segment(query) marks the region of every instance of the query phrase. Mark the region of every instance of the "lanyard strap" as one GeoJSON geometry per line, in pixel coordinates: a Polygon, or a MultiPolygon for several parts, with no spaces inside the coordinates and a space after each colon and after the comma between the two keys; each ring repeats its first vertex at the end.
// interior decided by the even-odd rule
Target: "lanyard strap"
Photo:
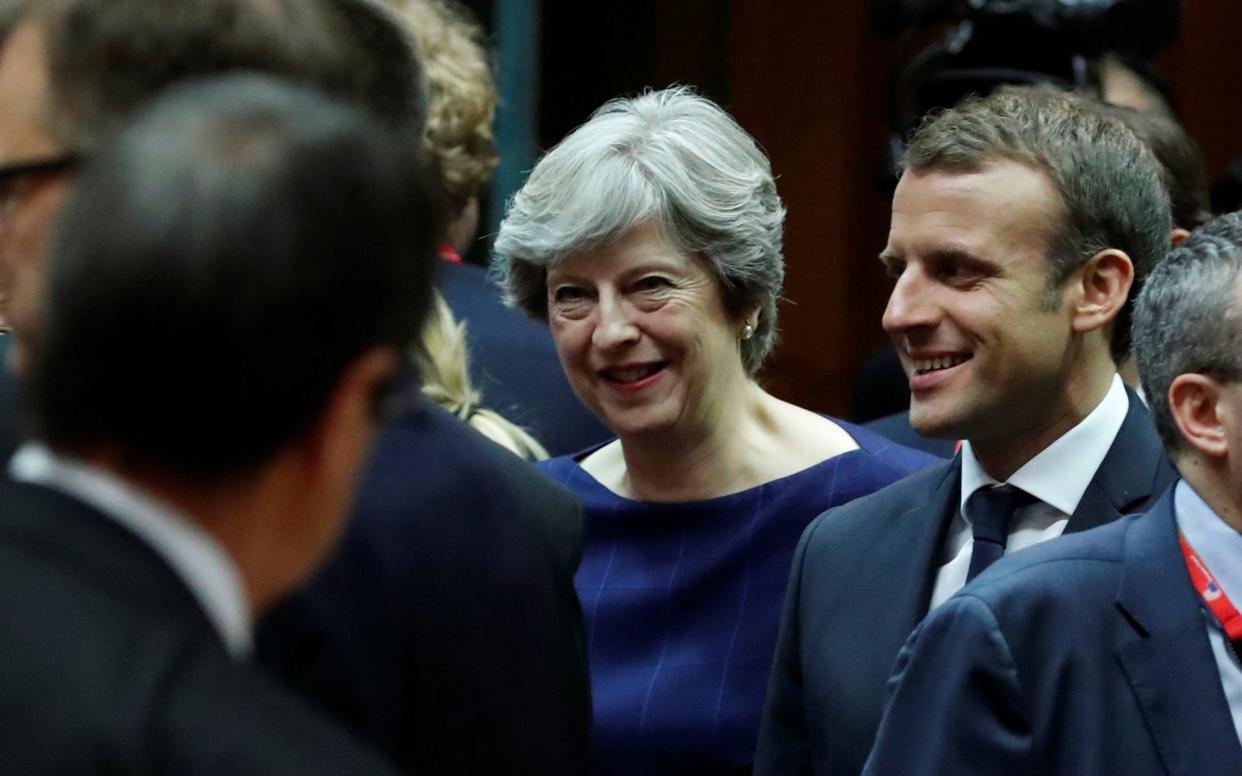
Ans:
{"type": "Polygon", "coordinates": [[[1179,530],[1179,539],[1193,585],[1207,606],[1222,626],[1236,653],[1242,648],[1242,616],[1218,583],[1206,565],[1179,530]]]}

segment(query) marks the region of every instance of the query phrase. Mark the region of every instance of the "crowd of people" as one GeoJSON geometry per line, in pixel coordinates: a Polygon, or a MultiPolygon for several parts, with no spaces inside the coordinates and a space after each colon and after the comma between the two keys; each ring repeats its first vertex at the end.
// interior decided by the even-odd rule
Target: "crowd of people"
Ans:
{"type": "Polygon", "coordinates": [[[496,164],[494,78],[481,28],[452,0],[8,0],[0,5],[0,307],[6,327],[0,388],[0,772],[27,774],[1090,774],[1242,773],[1242,556],[1242,214],[1211,215],[1202,160],[1173,117],[1044,86],[1003,87],[926,116],[907,141],[879,265],[894,281],[882,320],[909,383],[910,409],[866,427],[791,405],[764,389],[760,370],[777,343],[785,208],[765,152],[724,109],[685,86],[609,100],[539,160],[503,215],[490,273],[461,261],[478,233],[478,201],[496,164]]]}

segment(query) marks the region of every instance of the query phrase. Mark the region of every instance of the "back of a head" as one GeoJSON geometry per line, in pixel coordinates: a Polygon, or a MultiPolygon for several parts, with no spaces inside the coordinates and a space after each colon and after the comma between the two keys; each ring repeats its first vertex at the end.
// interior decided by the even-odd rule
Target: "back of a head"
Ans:
{"type": "Polygon", "coordinates": [[[109,132],[124,124],[129,115],[168,86],[188,80],[240,72],[258,73],[312,86],[332,95],[362,103],[386,120],[421,131],[423,116],[421,77],[412,41],[391,12],[377,0],[270,1],[223,0],[0,0],[0,35],[7,36],[14,26],[28,19],[44,31],[51,86],[47,114],[52,130],[63,148],[87,152],[109,132]]]}
{"type": "Polygon", "coordinates": [[[438,197],[405,137],[359,112],[307,90],[256,76],[235,76],[178,88],[154,102],[84,170],[60,217],[53,239],[44,335],[33,361],[28,401],[34,434],[57,448],[84,451],[101,445],[161,470],[197,477],[234,472],[263,461],[312,424],[348,364],[376,346],[404,352],[417,334],[427,303],[439,217],[438,197]]]}
{"type": "Polygon", "coordinates": [[[124,124],[128,116],[169,85],[187,80],[236,72],[255,72],[310,85],[333,94],[357,93],[372,72],[361,45],[349,34],[345,22],[334,8],[323,2],[258,2],[235,0],[22,0],[13,15],[35,21],[44,31],[51,84],[49,115],[52,127],[63,147],[87,151],[109,132],[124,124]]]}
{"type": "MultiPolygon", "coordinates": [[[[1096,109],[1083,98],[1040,88],[1005,88],[985,98],[969,97],[953,108],[929,115],[912,136],[903,163],[906,170],[972,173],[998,161],[1018,162],[1047,175],[1059,195],[1063,218],[1050,226],[1049,276],[1051,285],[1058,286],[1097,252],[1111,247],[1126,252],[1134,266],[1133,290],[1140,288],[1147,272],[1168,252],[1172,226],[1168,197],[1161,175],[1161,167],[1151,150],[1123,122],[1096,109]]],[[[1112,356],[1119,363],[1128,353],[1130,337],[1130,302],[1113,322],[1112,356]]]]}
{"type": "Polygon", "coordinates": [[[1124,122],[1154,153],[1162,168],[1162,173],[1169,195],[1174,226],[1190,231],[1212,219],[1208,178],[1198,147],[1176,120],[1169,115],[1141,112],[1128,107],[1100,104],[1100,109],[1124,122]]]}
{"type": "Polygon", "coordinates": [[[493,130],[498,95],[483,31],[464,7],[451,0],[389,0],[416,40],[425,80],[428,105],[423,141],[425,151],[440,177],[442,189],[452,200],[463,201],[487,186],[499,159],[493,130]]]}
{"type": "Polygon", "coordinates": [[[1231,380],[1242,380],[1242,311],[1238,303],[1239,281],[1242,277],[1242,213],[1229,213],[1213,219],[1195,231],[1153,270],[1136,304],[1134,319],[1135,355],[1145,392],[1161,437],[1171,453],[1185,448],[1169,405],[1168,391],[1177,375],[1196,372],[1231,380]]]}

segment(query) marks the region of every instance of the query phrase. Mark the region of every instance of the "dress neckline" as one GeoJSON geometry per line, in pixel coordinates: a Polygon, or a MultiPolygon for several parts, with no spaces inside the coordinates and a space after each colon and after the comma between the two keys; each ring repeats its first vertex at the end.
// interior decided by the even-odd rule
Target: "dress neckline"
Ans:
{"type": "Polygon", "coordinates": [[[838,465],[843,459],[860,454],[870,455],[871,451],[862,435],[856,432],[862,430],[858,426],[835,418],[830,418],[857,444],[856,448],[822,459],[803,468],[745,489],[705,499],[682,501],[653,501],[630,498],[617,493],[606,486],[581,466],[580,461],[616,439],[604,441],[570,456],[566,456],[574,474],[579,476],[586,485],[590,496],[604,498],[615,504],[619,503],[649,508],[697,507],[707,505],[719,505],[728,501],[747,498],[756,491],[776,485],[784,485],[828,467],[838,465]]]}

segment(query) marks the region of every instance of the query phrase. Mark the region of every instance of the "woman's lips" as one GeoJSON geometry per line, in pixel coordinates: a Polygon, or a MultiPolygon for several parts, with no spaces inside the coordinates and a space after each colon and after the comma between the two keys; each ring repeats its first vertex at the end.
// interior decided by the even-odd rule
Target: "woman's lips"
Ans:
{"type": "Polygon", "coordinates": [[[599,370],[599,374],[608,385],[622,392],[631,393],[640,391],[654,383],[660,378],[667,362],[652,362],[643,364],[630,364],[620,365],[599,370]]]}

